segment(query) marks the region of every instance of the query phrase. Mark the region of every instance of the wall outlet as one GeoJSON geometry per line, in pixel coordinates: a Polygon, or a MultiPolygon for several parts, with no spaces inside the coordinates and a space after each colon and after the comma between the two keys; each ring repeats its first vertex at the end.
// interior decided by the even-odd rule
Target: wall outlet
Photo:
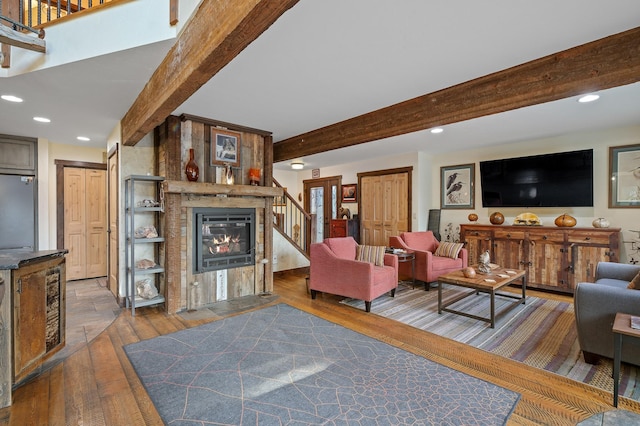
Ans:
{"type": "Polygon", "coordinates": [[[273,262],[273,264],[277,264],[278,262],[278,256],[277,254],[273,254],[272,264],[273,262]]]}

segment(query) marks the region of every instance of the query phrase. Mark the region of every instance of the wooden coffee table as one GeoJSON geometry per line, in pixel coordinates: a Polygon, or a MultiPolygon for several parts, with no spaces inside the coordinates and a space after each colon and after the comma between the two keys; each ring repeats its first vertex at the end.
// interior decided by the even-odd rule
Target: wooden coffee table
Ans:
{"type": "Polygon", "coordinates": [[[499,312],[500,317],[520,304],[525,304],[526,300],[526,271],[517,269],[508,269],[498,268],[493,270],[488,274],[483,274],[477,273],[474,278],[468,278],[463,275],[462,270],[455,271],[442,275],[438,278],[438,313],[447,312],[464,316],[490,323],[491,328],[495,327],[496,314],[495,309],[495,295],[509,298],[516,299],[513,303],[499,312]],[[479,292],[489,293],[490,297],[490,317],[488,318],[475,315],[449,308],[447,308],[453,304],[467,297],[477,294],[479,292]],[[442,288],[443,284],[448,284],[475,290],[471,292],[465,292],[444,304],[442,301],[442,288]],[[498,293],[499,289],[512,283],[521,278],[521,288],[522,292],[521,296],[510,293],[498,293]]]}

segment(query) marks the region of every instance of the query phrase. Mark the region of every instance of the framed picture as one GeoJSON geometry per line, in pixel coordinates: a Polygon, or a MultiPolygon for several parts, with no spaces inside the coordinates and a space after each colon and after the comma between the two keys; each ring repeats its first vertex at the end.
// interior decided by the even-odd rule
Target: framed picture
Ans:
{"type": "Polygon", "coordinates": [[[357,184],[344,184],[346,185],[342,185],[342,202],[345,203],[353,203],[357,202],[357,184]]]}
{"type": "Polygon", "coordinates": [[[632,145],[612,147],[609,148],[609,208],[640,207],[640,144],[632,145]]]}
{"type": "Polygon", "coordinates": [[[475,193],[474,185],[475,171],[475,164],[465,164],[463,165],[441,167],[441,209],[474,209],[475,193]]]}
{"type": "Polygon", "coordinates": [[[211,165],[223,165],[240,166],[240,149],[241,137],[239,133],[215,128],[211,128],[211,165]]]}

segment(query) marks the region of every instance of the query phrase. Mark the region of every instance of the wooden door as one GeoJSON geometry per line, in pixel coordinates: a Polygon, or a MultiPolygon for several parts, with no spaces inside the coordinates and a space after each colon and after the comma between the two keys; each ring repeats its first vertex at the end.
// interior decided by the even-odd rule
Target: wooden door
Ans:
{"type": "Polygon", "coordinates": [[[106,230],[106,174],[104,170],[64,167],[64,246],[69,252],[67,256],[67,279],[72,280],[106,276],[107,249],[106,230]]]}
{"type": "Polygon", "coordinates": [[[362,244],[377,245],[388,245],[389,237],[398,235],[402,232],[410,231],[410,174],[408,170],[395,173],[371,174],[359,174],[360,201],[358,210],[361,224],[361,236],[362,244]]]}
{"type": "Polygon", "coordinates": [[[108,226],[107,230],[108,238],[108,287],[112,293],[116,296],[118,295],[119,261],[118,236],[118,213],[119,205],[118,201],[119,177],[118,169],[119,155],[118,145],[108,158],[108,226]]]}
{"type": "Polygon", "coordinates": [[[85,169],[66,167],[64,170],[64,180],[65,184],[64,199],[64,247],[70,252],[66,255],[67,273],[67,279],[72,280],[86,278],[86,223],[85,196],[86,178],[85,169]]]}
{"type": "MultiPolygon", "coordinates": [[[[312,215],[312,220],[316,221],[315,225],[316,235],[311,236],[311,242],[319,242],[330,236],[330,227],[331,219],[336,219],[337,215],[338,207],[341,201],[339,196],[341,193],[341,176],[330,177],[303,181],[305,197],[305,210],[312,215]]],[[[312,229],[314,228],[312,223],[312,229]]]]}
{"type": "Polygon", "coordinates": [[[86,217],[86,233],[87,237],[86,241],[87,251],[86,249],[87,278],[105,276],[107,271],[107,221],[106,216],[107,212],[106,205],[106,173],[102,170],[93,170],[87,169],[85,181],[86,183],[85,203],[86,217]]]}

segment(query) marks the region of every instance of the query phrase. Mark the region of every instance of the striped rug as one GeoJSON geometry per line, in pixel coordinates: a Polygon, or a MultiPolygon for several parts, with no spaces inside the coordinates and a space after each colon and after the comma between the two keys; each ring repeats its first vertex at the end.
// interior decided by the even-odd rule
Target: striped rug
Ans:
{"type": "MultiPolygon", "coordinates": [[[[424,291],[422,287],[414,289],[403,284],[398,287],[394,299],[385,294],[372,302],[371,312],[441,336],[446,337],[531,366],[553,372],[609,391],[613,391],[612,360],[602,359],[597,367],[584,362],[578,343],[574,317],[573,304],[529,296],[525,305],[520,305],[496,321],[496,328],[491,329],[488,323],[450,313],[437,314],[437,290],[424,291]]],[[[621,372],[620,395],[640,401],[639,368],[623,364],[621,372]]],[[[483,293],[463,299],[450,307],[454,309],[485,317],[489,317],[489,296],[483,293]]],[[[446,302],[467,289],[447,285],[443,286],[443,300],[446,302]]],[[[513,299],[496,297],[496,312],[513,303],[513,299]]],[[[364,310],[364,301],[346,299],[341,302],[364,310]]]]}

